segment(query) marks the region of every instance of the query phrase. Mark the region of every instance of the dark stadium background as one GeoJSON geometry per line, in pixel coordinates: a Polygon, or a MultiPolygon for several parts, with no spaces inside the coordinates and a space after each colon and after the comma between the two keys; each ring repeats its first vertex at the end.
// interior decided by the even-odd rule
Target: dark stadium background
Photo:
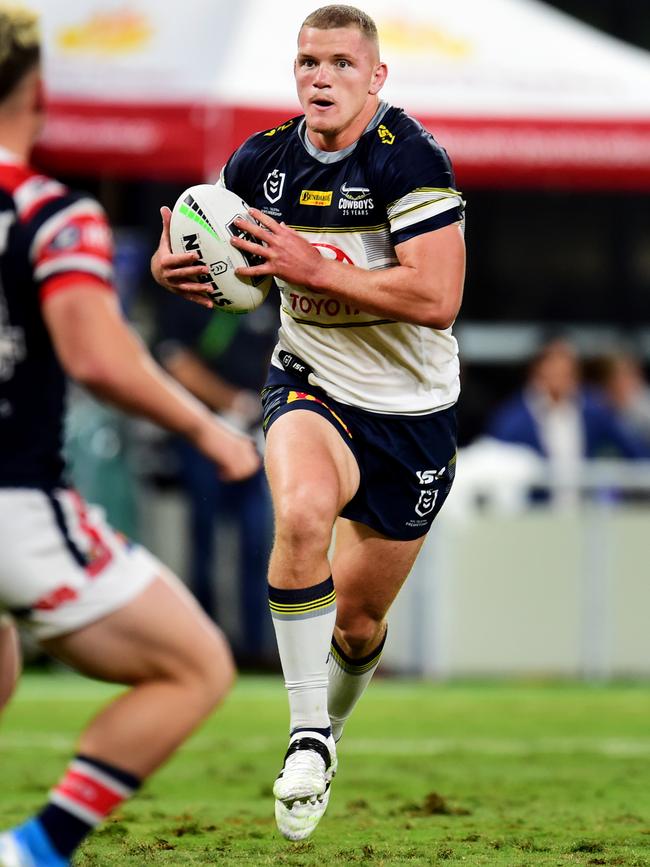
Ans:
{"type": "MultiPolygon", "coordinates": [[[[650,327],[650,196],[646,193],[622,192],[583,192],[550,188],[546,190],[464,190],[468,200],[468,277],[460,323],[534,323],[542,334],[564,333],[575,336],[587,360],[602,346],[601,335],[617,335],[624,344],[642,356],[647,371],[649,360],[641,331],[650,327]]],[[[459,408],[461,443],[466,443],[480,432],[489,409],[522,381],[526,362],[509,356],[507,340],[491,342],[505,348],[500,356],[466,359],[463,378],[464,392],[459,408]]],[[[650,50],[650,4],[645,0],[556,0],[548,4],[631,44],[650,50]]]]}
{"type": "MultiPolygon", "coordinates": [[[[608,190],[578,191],[560,187],[541,189],[474,189],[463,185],[461,177],[457,180],[468,202],[467,221],[468,265],[465,298],[456,330],[461,344],[463,394],[459,407],[460,445],[466,444],[480,434],[490,411],[523,381],[528,356],[538,341],[550,335],[565,334],[574,339],[586,362],[609,343],[622,344],[639,354],[649,372],[650,345],[650,193],[612,190],[611,178],[608,190]]],[[[159,205],[172,203],[187,184],[139,182],[110,178],[68,177],[63,179],[95,193],[105,205],[115,226],[140,227],[154,249],[159,233],[159,205]]],[[[646,0],[554,0],[553,6],[627,42],[650,50],[650,2],[646,0]]],[[[149,305],[154,305],[159,288],[147,286],[144,293],[149,305]]]]}

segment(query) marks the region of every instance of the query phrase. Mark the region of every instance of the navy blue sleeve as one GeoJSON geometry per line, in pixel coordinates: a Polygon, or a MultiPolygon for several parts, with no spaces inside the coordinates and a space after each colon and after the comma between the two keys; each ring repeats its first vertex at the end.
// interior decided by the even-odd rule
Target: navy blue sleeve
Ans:
{"type": "Polygon", "coordinates": [[[222,172],[221,178],[225,186],[230,190],[242,198],[245,202],[249,202],[251,198],[250,179],[252,174],[251,167],[251,160],[253,149],[251,145],[251,138],[245,142],[231,155],[222,172]]]}
{"type": "Polygon", "coordinates": [[[395,245],[418,235],[461,221],[463,217],[464,205],[461,195],[456,189],[453,170],[447,153],[418,122],[400,113],[393,117],[389,111],[385,124],[380,124],[377,137],[374,142],[374,149],[377,154],[380,177],[379,185],[391,227],[391,238],[395,245]]]}

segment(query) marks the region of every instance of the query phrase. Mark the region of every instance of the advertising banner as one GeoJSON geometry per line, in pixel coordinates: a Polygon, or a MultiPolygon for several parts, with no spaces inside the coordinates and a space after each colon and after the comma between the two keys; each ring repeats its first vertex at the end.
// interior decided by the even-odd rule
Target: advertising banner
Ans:
{"type": "MultiPolygon", "coordinates": [[[[383,57],[390,71],[382,96],[417,116],[451,154],[461,183],[503,187],[519,185],[650,189],[650,54],[607,36],[535,0],[461,0],[457,2],[401,0],[398,11],[391,0],[368,0],[361,5],[377,21],[383,57]]],[[[51,109],[40,151],[51,167],[156,177],[209,177],[248,133],[275,125],[300,112],[294,89],[292,67],[299,25],[316,6],[312,0],[283,0],[283,4],[246,0],[233,4],[218,0],[78,0],[32,0],[42,14],[46,48],[45,67],[51,109]]]]}

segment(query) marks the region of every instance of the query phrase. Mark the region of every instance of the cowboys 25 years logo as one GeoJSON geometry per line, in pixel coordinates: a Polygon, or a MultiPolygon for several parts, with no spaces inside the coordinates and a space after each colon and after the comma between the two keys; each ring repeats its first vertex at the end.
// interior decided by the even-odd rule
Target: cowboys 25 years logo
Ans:
{"type": "Polygon", "coordinates": [[[370,188],[363,186],[352,186],[345,182],[340,187],[340,195],[338,202],[338,209],[346,214],[364,215],[368,215],[369,211],[374,209],[374,203],[372,197],[370,197],[370,188]]]}

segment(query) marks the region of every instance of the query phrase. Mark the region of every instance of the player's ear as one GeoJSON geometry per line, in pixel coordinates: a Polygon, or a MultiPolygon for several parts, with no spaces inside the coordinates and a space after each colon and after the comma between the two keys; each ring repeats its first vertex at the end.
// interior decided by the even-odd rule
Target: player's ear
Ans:
{"type": "Polygon", "coordinates": [[[33,97],[33,107],[35,112],[40,113],[44,113],[46,108],[46,94],[44,80],[40,73],[36,80],[33,97]]]}
{"type": "Polygon", "coordinates": [[[371,80],[369,90],[370,95],[375,95],[382,89],[387,77],[387,67],[385,63],[381,62],[375,66],[371,80]]]}

